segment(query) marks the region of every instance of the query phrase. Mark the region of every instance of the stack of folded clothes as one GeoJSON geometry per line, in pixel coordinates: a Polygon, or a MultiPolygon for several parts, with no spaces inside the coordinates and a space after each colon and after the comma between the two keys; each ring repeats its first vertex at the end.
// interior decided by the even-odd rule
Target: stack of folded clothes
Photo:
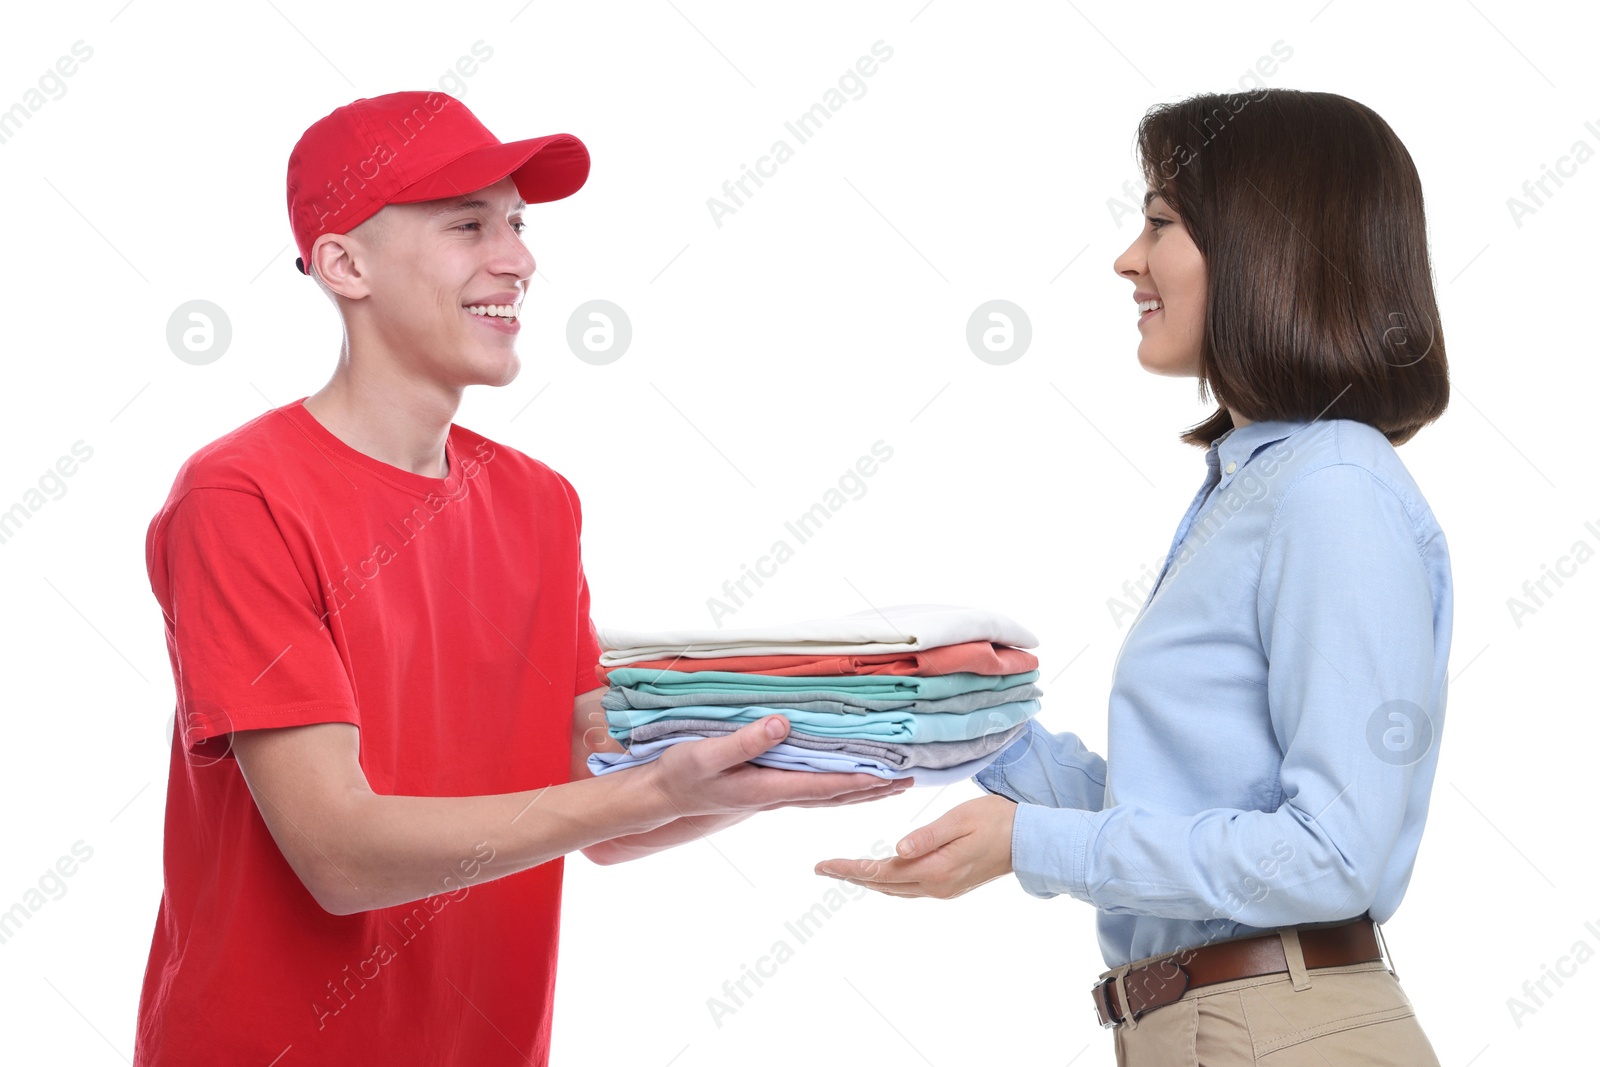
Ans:
{"type": "Polygon", "coordinates": [[[791,720],[791,734],[751,762],[782,769],[868,773],[884,778],[915,778],[915,785],[939,785],[976,775],[1022,732],[1039,709],[1038,659],[1025,649],[1037,647],[1035,635],[1011,619],[994,612],[948,605],[900,605],[838,617],[770,627],[654,633],[601,628],[598,674],[610,686],[602,698],[610,734],[627,747],[627,753],[593,753],[587,761],[596,775],[648,763],[671,745],[725,733],[776,712],[791,720]]]}

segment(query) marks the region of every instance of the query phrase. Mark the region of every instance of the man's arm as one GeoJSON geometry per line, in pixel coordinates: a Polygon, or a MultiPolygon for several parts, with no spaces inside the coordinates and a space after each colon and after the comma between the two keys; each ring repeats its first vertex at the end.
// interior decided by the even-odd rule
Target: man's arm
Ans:
{"type": "MultiPolygon", "coordinates": [[[[788,722],[772,715],[727,735],[673,746],[650,765],[525,792],[465,797],[388,796],[374,793],[359,764],[359,731],[353,724],[332,722],[293,727],[236,731],[231,748],[268,828],[291,867],[324,910],[345,915],[400,904],[516,873],[570,852],[622,838],[635,838],[675,822],[682,841],[759,810],[792,805],[825,805],[892,795],[906,785],[863,774],[800,773],[760,767],[745,762],[788,735],[788,722]],[[461,874],[487,843],[490,854],[470,880],[461,874]]],[[[601,862],[610,862],[677,843],[654,839],[604,849],[601,862]]]]}

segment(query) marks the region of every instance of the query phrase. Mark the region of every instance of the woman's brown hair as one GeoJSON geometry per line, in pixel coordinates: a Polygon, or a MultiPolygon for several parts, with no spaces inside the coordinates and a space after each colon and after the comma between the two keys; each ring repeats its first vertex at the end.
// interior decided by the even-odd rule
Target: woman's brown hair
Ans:
{"type": "Polygon", "coordinates": [[[1267,88],[1243,95],[1202,94],[1151,109],[1141,121],[1136,139],[1148,186],[1177,212],[1207,264],[1208,292],[1199,381],[1200,400],[1216,397],[1219,410],[1180,436],[1185,443],[1205,447],[1233,425],[1228,406],[1252,421],[1346,418],[1368,423],[1398,446],[1446,410],[1449,389],[1444,340],[1433,288],[1420,180],[1411,157],[1387,123],[1368,107],[1338,94],[1267,88]]]}

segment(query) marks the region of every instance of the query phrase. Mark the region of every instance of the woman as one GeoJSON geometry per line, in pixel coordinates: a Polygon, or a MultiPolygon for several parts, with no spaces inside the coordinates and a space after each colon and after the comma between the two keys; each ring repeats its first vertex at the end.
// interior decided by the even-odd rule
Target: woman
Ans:
{"type": "Polygon", "coordinates": [[[1138,360],[1152,374],[1194,376],[1220,406],[1180,439],[1205,450],[1207,477],[1179,525],[1164,567],[1118,652],[1109,704],[1108,760],[1088,751],[1073,733],[1050,734],[1036,723],[976,780],[988,793],[908,835],[890,861],[826,860],[816,870],[892,895],[952,897],[1010,871],[1033,896],[1069,895],[1095,905],[1106,970],[1092,989],[1096,1010],[1114,1030],[1118,1064],[1427,1065],[1438,1062],[1375,936],[1402,900],[1424,825],[1438,754],[1452,620],[1452,589],[1446,539],[1394,449],[1443,412],[1449,395],[1445,352],[1431,280],[1420,182],[1408,153],[1378,114],[1340,95],[1270,89],[1248,96],[1201,95],[1148,112],[1137,137],[1148,186],[1146,227],[1113,265],[1140,303],[1138,360]]]}

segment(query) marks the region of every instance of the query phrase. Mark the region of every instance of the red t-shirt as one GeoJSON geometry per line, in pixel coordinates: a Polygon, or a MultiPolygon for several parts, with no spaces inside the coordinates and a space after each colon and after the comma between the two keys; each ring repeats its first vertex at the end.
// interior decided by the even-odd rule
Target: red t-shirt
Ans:
{"type": "Polygon", "coordinates": [[[342,443],[297,402],[267,412],[195,453],[180,469],[168,499],[148,528],[146,551],[151,586],[163,612],[178,701],[165,820],[164,885],[139,1007],[135,1060],[140,1067],[220,1064],[545,1064],[548,1052],[557,951],[562,859],[478,886],[464,884],[492,854],[492,844],[469,845],[426,900],[347,916],[330,915],[318,905],[280,853],[228,748],[230,731],[336,721],[359,725],[361,768],[378,794],[452,796],[522,791],[569,781],[573,697],[597,687],[598,644],[580,557],[581,506],[571,484],[540,461],[453,424],[447,437],[448,477],[427,478],[375,460],[342,443]]]}

